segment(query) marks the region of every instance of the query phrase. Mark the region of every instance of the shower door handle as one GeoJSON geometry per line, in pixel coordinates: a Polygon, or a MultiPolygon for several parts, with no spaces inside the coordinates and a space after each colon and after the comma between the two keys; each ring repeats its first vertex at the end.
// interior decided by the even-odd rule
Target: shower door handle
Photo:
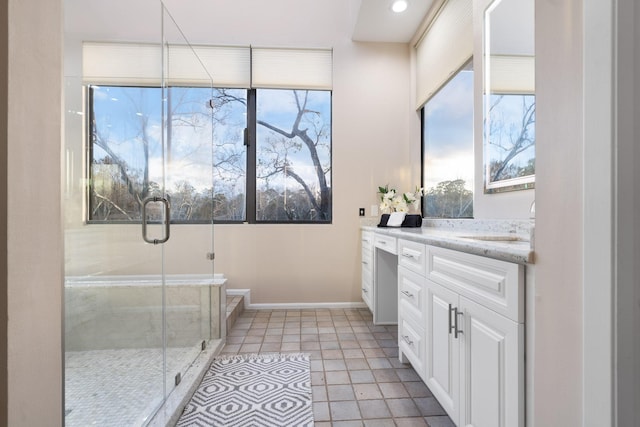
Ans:
{"type": "Polygon", "coordinates": [[[154,196],[155,197],[150,197],[144,200],[142,206],[142,236],[144,241],[148,243],[154,244],[160,244],[164,243],[168,241],[170,236],[170,204],[168,199],[162,197],[154,196]],[[152,202],[162,202],[164,206],[164,237],[160,239],[150,239],[147,234],[147,215],[146,213],[147,205],[152,202]]]}

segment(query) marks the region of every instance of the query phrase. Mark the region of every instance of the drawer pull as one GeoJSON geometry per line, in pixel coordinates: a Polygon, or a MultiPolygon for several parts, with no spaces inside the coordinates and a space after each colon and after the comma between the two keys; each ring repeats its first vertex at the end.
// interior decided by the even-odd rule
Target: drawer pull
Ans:
{"type": "Polygon", "coordinates": [[[366,261],[362,261],[362,264],[367,265],[368,265],[368,262],[366,261]]]}
{"type": "Polygon", "coordinates": [[[369,289],[364,288],[362,288],[362,291],[366,293],[370,292],[367,290],[369,289]]]}
{"type": "Polygon", "coordinates": [[[408,345],[413,346],[413,342],[409,337],[408,335],[403,335],[402,337],[403,339],[408,345]]]}
{"type": "Polygon", "coordinates": [[[409,298],[413,298],[414,296],[415,295],[409,292],[410,291],[403,290],[400,292],[409,298]]]}
{"type": "Polygon", "coordinates": [[[386,241],[380,240],[378,242],[379,244],[386,245],[387,243],[386,241]]]}
{"type": "Polygon", "coordinates": [[[403,255],[405,258],[416,259],[416,257],[414,255],[406,253],[403,253],[403,255]]]}

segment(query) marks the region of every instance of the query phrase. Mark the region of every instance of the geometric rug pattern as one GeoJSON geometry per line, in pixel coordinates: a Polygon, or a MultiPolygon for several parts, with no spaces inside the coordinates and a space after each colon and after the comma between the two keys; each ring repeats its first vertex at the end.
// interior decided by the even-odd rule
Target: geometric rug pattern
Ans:
{"type": "Polygon", "coordinates": [[[284,427],[313,426],[312,396],[309,355],[297,353],[295,354],[263,354],[241,355],[215,358],[197,390],[185,408],[176,426],[181,427],[227,426],[232,427],[284,427]]]}

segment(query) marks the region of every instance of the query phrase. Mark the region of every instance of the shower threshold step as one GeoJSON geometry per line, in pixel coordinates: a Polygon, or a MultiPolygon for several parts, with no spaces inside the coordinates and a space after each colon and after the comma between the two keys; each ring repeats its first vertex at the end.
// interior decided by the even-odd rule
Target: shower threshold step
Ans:
{"type": "Polygon", "coordinates": [[[231,295],[227,294],[226,315],[226,330],[230,331],[237,319],[244,311],[244,304],[245,304],[243,295],[231,295]]]}

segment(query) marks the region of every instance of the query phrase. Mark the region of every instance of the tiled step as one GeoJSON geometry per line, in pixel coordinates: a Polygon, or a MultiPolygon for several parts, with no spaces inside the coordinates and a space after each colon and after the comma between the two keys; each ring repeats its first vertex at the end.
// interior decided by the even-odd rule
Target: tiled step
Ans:
{"type": "Polygon", "coordinates": [[[240,295],[227,295],[226,315],[227,331],[230,331],[237,319],[244,311],[244,296],[240,295]]]}

